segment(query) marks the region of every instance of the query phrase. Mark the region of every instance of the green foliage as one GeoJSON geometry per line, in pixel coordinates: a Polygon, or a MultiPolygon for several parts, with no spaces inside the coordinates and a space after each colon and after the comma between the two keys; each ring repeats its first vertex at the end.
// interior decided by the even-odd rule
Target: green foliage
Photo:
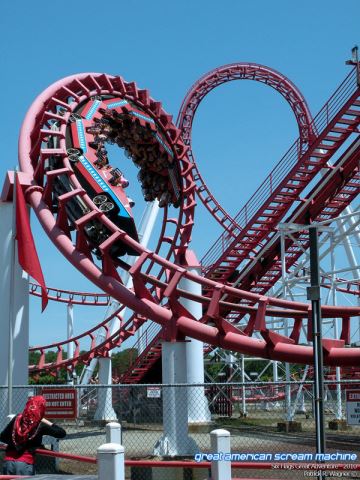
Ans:
{"type": "Polygon", "coordinates": [[[48,374],[42,374],[35,377],[36,378],[30,377],[29,380],[29,384],[32,385],[52,385],[65,384],[66,382],[66,373],[61,371],[59,376],[55,376],[48,374]]]}
{"type": "Polygon", "coordinates": [[[209,377],[214,379],[214,381],[223,381],[219,378],[219,374],[223,368],[223,365],[220,363],[209,363],[211,364],[206,364],[205,367],[206,372],[211,376],[209,377]]]}
{"type": "MultiPolygon", "coordinates": [[[[34,385],[39,384],[43,385],[48,384],[65,384],[67,381],[67,374],[66,369],[62,369],[53,375],[49,373],[43,373],[39,375],[35,375],[29,378],[29,384],[34,385]]],[[[50,350],[45,353],[45,364],[52,363],[56,362],[58,352],[50,350]]],[[[36,352],[30,351],[29,354],[29,365],[38,365],[40,358],[40,352],[34,351],[36,352]]],[[[81,373],[83,366],[82,364],[76,366],[75,370],[78,375],[81,373]]],[[[67,358],[67,353],[65,350],[62,354],[62,357],[65,361],[67,358]]],[[[85,353],[85,351],[81,351],[80,354],[85,353]]]]}
{"type": "Polygon", "coordinates": [[[136,360],[138,353],[137,348],[129,348],[122,351],[112,354],[112,365],[113,373],[117,375],[123,374],[128,370],[130,365],[136,360]]]}
{"type": "MultiPolygon", "coordinates": [[[[137,356],[137,349],[133,348],[129,348],[122,351],[112,354],[112,362],[113,372],[118,375],[124,373],[135,360],[137,356]]],[[[46,373],[34,376],[29,378],[29,384],[35,385],[54,384],[64,384],[67,380],[67,373],[65,369],[61,369],[56,375],[53,375],[46,373]]],[[[45,364],[56,362],[58,351],[46,351],[45,358],[45,364]]],[[[29,354],[29,365],[38,365],[40,358],[40,352],[36,351],[35,352],[31,351],[29,354]]],[[[75,368],[76,375],[80,375],[84,366],[81,362],[75,368]]],[[[62,356],[64,360],[67,359],[67,354],[65,350],[62,356]]],[[[86,351],[81,351],[80,354],[81,355],[86,351]]],[[[95,373],[96,375],[97,370],[96,368],[95,373]]]]}

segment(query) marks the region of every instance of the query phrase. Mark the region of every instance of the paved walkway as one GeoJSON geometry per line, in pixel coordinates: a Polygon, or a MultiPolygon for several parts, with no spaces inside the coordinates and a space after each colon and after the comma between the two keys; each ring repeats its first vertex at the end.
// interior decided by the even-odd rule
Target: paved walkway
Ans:
{"type": "Polygon", "coordinates": [[[39,475],[28,477],[25,478],[48,480],[65,480],[69,479],[74,480],[98,480],[98,477],[94,475],[51,475],[48,474],[44,475],[39,475]]]}

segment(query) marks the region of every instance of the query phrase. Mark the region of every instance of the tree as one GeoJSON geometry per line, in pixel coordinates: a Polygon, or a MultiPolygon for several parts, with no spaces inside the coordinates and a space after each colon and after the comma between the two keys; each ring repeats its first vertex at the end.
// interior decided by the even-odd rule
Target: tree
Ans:
{"type": "Polygon", "coordinates": [[[124,373],[128,370],[130,366],[136,359],[138,355],[138,350],[135,348],[129,348],[122,351],[112,354],[112,367],[113,375],[116,376],[120,375],[124,373]]]}

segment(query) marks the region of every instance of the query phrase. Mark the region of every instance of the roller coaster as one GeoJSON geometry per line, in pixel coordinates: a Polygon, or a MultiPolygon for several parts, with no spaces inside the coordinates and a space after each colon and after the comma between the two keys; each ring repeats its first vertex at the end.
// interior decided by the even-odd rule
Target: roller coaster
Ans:
{"type": "MultiPolygon", "coordinates": [[[[280,222],[302,226],[337,221],[359,194],[360,124],[360,97],[359,66],[357,62],[314,119],[304,98],[295,85],[283,75],[268,67],[252,63],[235,63],[212,70],[197,81],[185,96],[176,122],[147,91],[120,77],[99,73],[86,73],[70,76],[53,84],[37,97],[27,113],[20,132],[19,158],[23,191],[28,202],[51,241],[69,261],[98,288],[101,293],[74,292],[52,288],[48,290],[50,301],[92,306],[106,306],[112,298],[120,304],[116,312],[95,327],[76,337],[31,349],[40,352],[38,364],[30,366],[30,373],[55,372],[64,368],[71,372],[78,364],[88,364],[94,357],[102,357],[131,337],[149,320],[161,326],[121,382],[138,382],[161,354],[160,340],[176,341],[186,336],[203,341],[207,345],[267,359],[296,363],[311,364],[313,360],[313,347],[305,342],[301,331],[309,342],[312,336],[311,311],[308,303],[281,298],[269,293],[285,272],[301,267],[301,257],[310,247],[305,229],[300,228],[282,243],[279,227],[280,222]],[[299,136],[249,200],[234,217],[228,214],[206,184],[197,165],[191,139],[193,121],[198,107],[207,94],[218,86],[236,80],[250,80],[265,84],[279,92],[289,103],[298,124],[299,136]],[[106,143],[116,143],[139,169],[138,177],[146,201],[158,200],[163,208],[162,228],[155,250],[143,247],[139,242],[126,189],[126,165],[110,166],[106,143]],[[189,247],[195,222],[196,196],[200,199],[213,218],[221,225],[223,232],[201,260],[201,276],[189,271],[189,247]],[[201,304],[202,318],[195,318],[182,303],[183,298],[201,304]],[[200,286],[202,294],[196,295],[180,287],[184,278],[200,286]],[[280,333],[274,326],[273,318],[287,320],[287,332],[280,333]],[[46,352],[55,349],[58,355],[53,363],[45,363],[46,352]],[[72,359],[62,355],[69,344],[76,346],[72,359]],[[120,326],[113,334],[109,325],[114,316],[119,319],[120,326]],[[129,252],[134,258],[134,264],[126,262],[122,256],[129,252]],[[126,321],[121,313],[125,307],[133,312],[126,321]],[[123,275],[130,275],[133,287],[127,287],[123,275]],[[280,253],[283,247],[288,257],[283,265],[280,253]],[[102,342],[96,342],[96,334],[102,331],[102,342]],[[83,351],[86,339],[89,347],[83,351]]],[[[354,366],[360,362],[360,349],[350,345],[351,329],[360,314],[360,306],[322,305],[322,319],[340,319],[341,326],[338,338],[323,338],[324,363],[330,366],[354,366]]],[[[359,280],[348,280],[336,287],[350,295],[359,296],[359,280]]],[[[31,283],[30,294],[40,296],[40,288],[31,283]]],[[[324,276],[321,283],[326,287],[328,279],[324,276]]]]}

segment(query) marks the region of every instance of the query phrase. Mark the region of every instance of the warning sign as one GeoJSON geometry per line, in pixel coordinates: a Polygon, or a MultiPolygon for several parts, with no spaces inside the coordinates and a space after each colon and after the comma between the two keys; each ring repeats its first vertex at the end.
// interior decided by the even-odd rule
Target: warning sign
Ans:
{"type": "Polygon", "coordinates": [[[159,387],[147,387],[147,398],[161,398],[161,388],[159,387]]]}
{"type": "Polygon", "coordinates": [[[77,399],[76,390],[72,388],[48,388],[42,388],[42,394],[46,400],[45,417],[51,419],[73,419],[77,417],[77,399]]]}
{"type": "Polygon", "coordinates": [[[347,390],[346,393],[346,403],[347,423],[350,425],[360,425],[360,390],[347,390]]]}

